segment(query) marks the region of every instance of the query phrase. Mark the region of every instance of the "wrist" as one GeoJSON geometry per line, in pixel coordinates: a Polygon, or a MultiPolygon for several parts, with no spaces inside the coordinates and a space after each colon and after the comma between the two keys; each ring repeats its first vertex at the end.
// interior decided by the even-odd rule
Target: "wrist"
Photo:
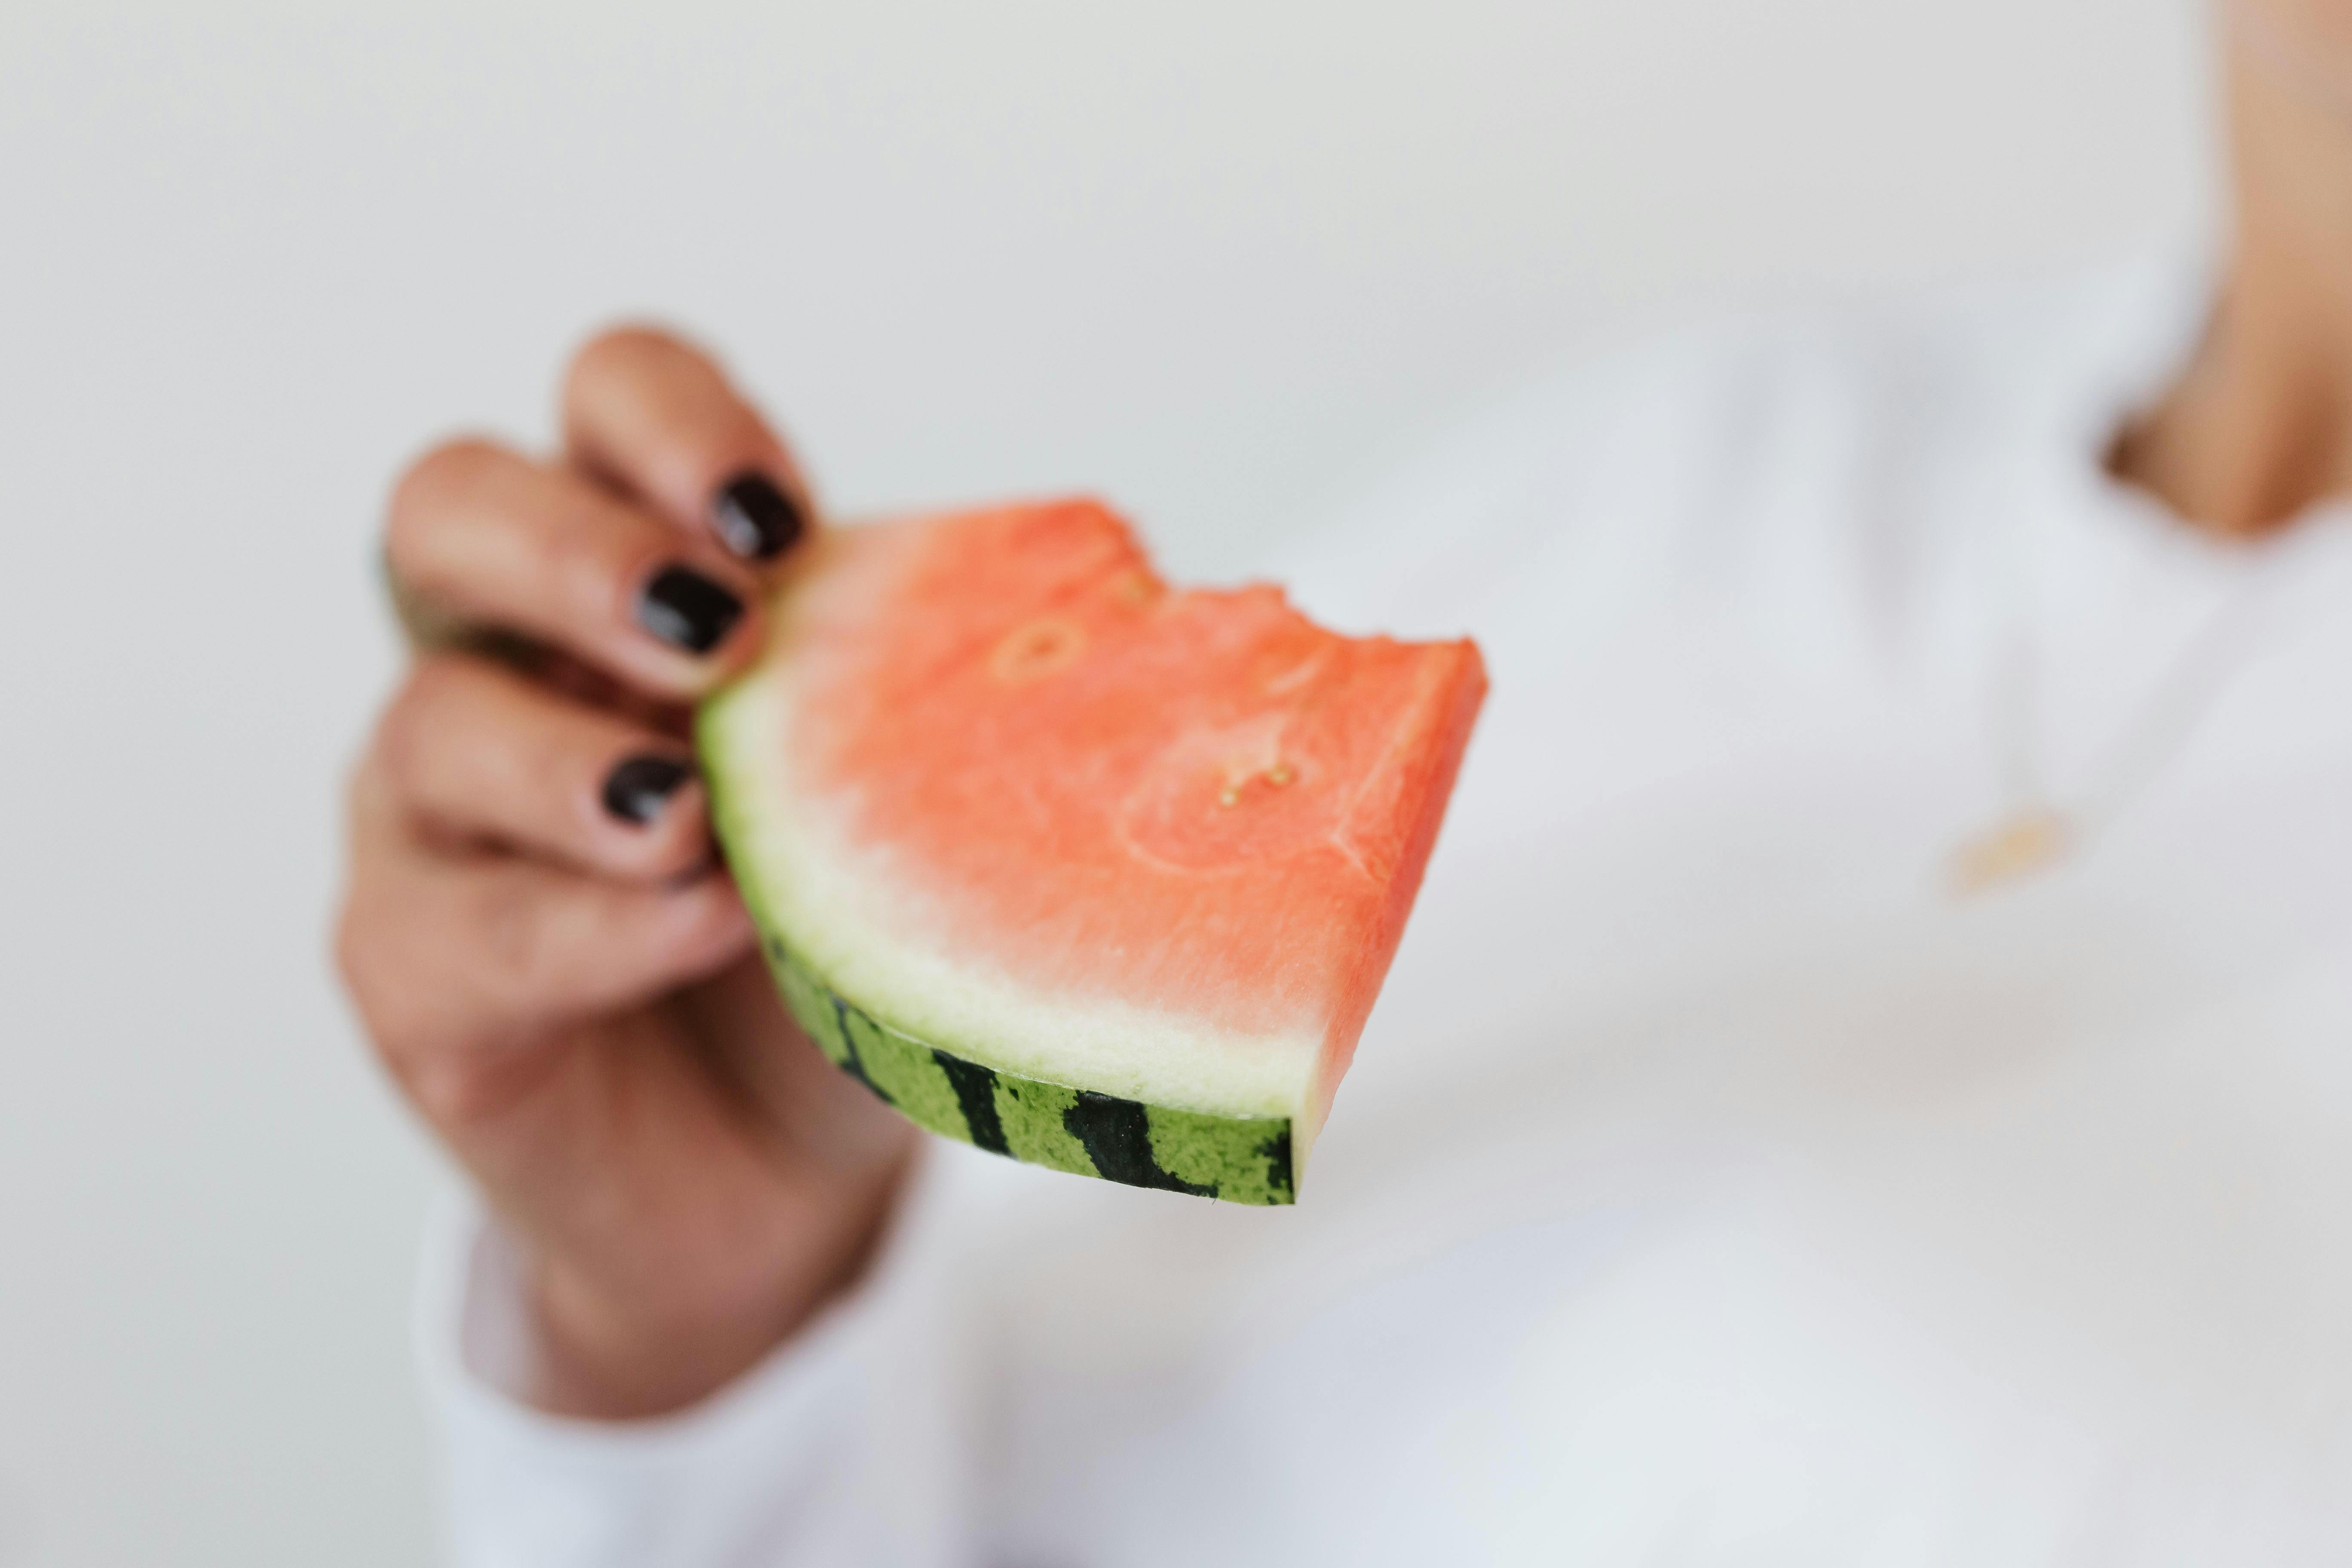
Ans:
{"type": "Polygon", "coordinates": [[[530,1351],[520,1397],[549,1414],[589,1420],[626,1421],[671,1415],[709,1397],[751,1370],[862,1280],[878,1250],[890,1205],[885,1202],[866,1223],[845,1230],[829,1245],[779,1260],[756,1282],[727,1290],[682,1294],[664,1288],[616,1288],[591,1271],[546,1255],[529,1258],[522,1285],[530,1351]]]}
{"type": "Polygon", "coordinates": [[[532,1406],[554,1415],[594,1420],[642,1419],[668,1414],[693,1405],[733,1381],[789,1336],[797,1324],[790,1304],[779,1303],[773,1313],[722,1320],[646,1314],[608,1299],[574,1274],[554,1268],[535,1268],[527,1288],[531,1355],[521,1396],[532,1406]]]}

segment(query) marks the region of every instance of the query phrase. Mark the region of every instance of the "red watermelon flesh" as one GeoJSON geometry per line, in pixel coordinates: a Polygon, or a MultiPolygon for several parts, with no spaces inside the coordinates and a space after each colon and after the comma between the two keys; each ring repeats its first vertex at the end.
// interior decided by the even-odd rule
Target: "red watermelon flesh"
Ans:
{"type": "Polygon", "coordinates": [[[777,590],[772,643],[756,668],[706,707],[699,728],[722,840],[795,1015],[829,1055],[926,1126],[1044,1164],[1245,1201],[1287,1202],[1399,940],[1486,683],[1475,645],[1344,637],[1313,626],[1271,588],[1171,591],[1118,517],[1078,500],[836,530],[806,549],[777,590]]]}

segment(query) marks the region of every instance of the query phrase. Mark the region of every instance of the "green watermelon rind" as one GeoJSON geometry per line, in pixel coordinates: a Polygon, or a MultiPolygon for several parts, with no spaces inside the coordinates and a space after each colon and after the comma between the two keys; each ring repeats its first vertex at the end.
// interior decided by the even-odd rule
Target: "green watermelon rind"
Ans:
{"type": "Polygon", "coordinates": [[[1251,1205],[1292,1203],[1289,1119],[1228,1118],[1150,1104],[1009,1073],[964,1058],[898,1030],[832,989],[772,933],[763,933],[763,946],[778,986],[796,1021],[828,1058],[918,1125],[984,1149],[1051,1169],[1251,1205]]]}
{"type": "MultiPolygon", "coordinates": [[[[1076,1174],[1255,1205],[1287,1205],[1295,1201],[1292,1121],[1286,1117],[1234,1117],[1160,1105],[1011,1073],[899,1029],[856,999],[844,995],[796,952],[761,906],[754,877],[739,874],[737,882],[761,934],[763,953],[787,1009],[824,1056],[900,1113],[925,1129],[1016,1160],[1076,1174]]],[[[742,813],[724,782],[723,700],[705,706],[696,724],[714,826],[722,849],[750,840],[742,813]]]]}

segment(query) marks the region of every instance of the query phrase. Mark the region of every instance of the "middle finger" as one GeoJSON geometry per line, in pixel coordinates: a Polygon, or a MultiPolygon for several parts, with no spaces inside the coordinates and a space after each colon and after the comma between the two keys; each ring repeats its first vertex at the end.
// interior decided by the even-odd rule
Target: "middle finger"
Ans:
{"type": "Polygon", "coordinates": [[[413,467],[394,489],[387,533],[387,553],[394,577],[409,591],[459,617],[510,628],[567,649],[646,694],[690,701],[719,682],[758,646],[759,603],[751,574],[710,542],[682,537],[678,530],[572,473],[545,468],[488,442],[467,439],[440,447],[413,467]]]}

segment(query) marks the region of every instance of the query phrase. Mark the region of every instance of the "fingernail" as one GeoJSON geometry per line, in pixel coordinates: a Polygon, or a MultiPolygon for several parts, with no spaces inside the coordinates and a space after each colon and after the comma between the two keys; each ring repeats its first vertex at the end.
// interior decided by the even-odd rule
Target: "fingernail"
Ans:
{"type": "Polygon", "coordinates": [[[640,598],[637,609],[639,622],[655,636],[667,642],[697,654],[706,654],[721,643],[744,613],[744,604],[734,594],[708,577],[683,566],[670,565],[653,576],[640,598]]]}
{"type": "Polygon", "coordinates": [[[738,555],[750,560],[765,560],[777,556],[798,541],[807,527],[799,505],[766,476],[754,470],[744,470],[727,482],[714,497],[711,509],[712,524],[727,546],[738,555]]]}
{"type": "Polygon", "coordinates": [[[602,802],[609,814],[617,819],[636,826],[651,825],[658,816],[671,796],[695,774],[693,765],[674,758],[650,754],[629,757],[616,765],[604,781],[602,802]]]}

